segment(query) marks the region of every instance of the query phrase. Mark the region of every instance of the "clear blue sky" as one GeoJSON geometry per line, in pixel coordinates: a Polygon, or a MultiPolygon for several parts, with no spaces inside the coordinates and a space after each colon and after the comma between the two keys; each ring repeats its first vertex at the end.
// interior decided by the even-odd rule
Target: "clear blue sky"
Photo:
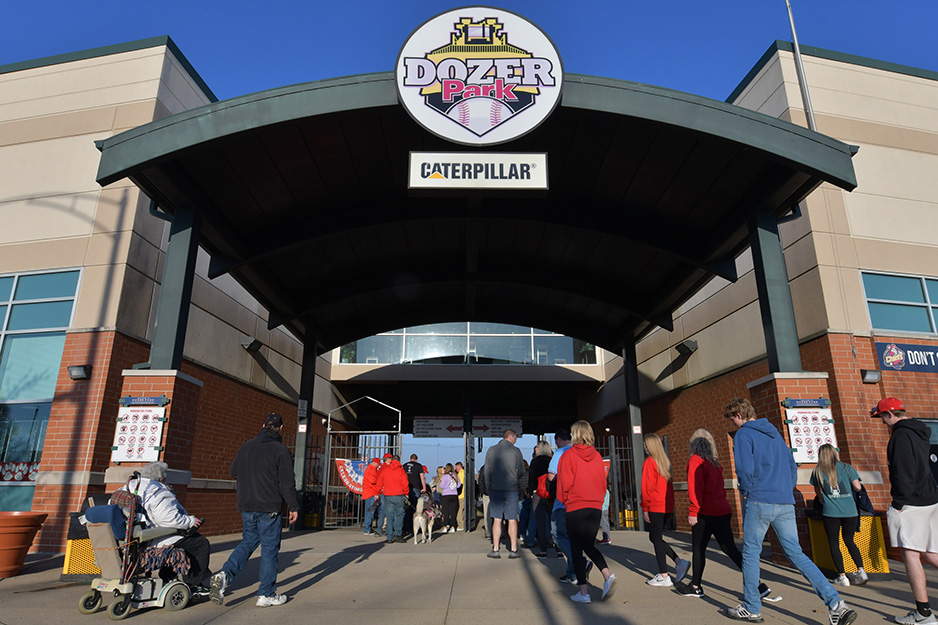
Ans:
{"type": "MultiPolygon", "coordinates": [[[[280,86],[347,75],[393,70],[397,53],[409,34],[425,20],[452,7],[467,6],[470,2],[419,2],[411,0],[343,2],[172,0],[151,3],[119,1],[12,0],[4,4],[0,21],[0,65],[169,34],[220,100],[280,86]]],[[[519,13],[539,25],[556,43],[568,72],[617,78],[662,86],[724,100],[775,39],[792,40],[784,0],[651,1],[617,0],[591,1],[515,0],[486,3],[519,13]]],[[[930,70],[938,70],[938,0],[791,0],[800,43],[930,70]]]]}

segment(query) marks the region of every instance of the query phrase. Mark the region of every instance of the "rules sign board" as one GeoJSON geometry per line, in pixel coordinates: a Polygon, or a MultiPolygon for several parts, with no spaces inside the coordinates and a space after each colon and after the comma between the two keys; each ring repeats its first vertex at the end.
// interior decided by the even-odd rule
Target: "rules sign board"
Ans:
{"type": "Polygon", "coordinates": [[[165,419],[165,408],[156,406],[131,407],[127,406],[119,409],[111,457],[111,462],[152,462],[158,460],[161,448],[162,432],[165,419]]]}
{"type": "Polygon", "coordinates": [[[795,462],[800,463],[818,463],[818,449],[825,444],[829,444],[837,449],[837,443],[832,412],[830,408],[795,408],[786,410],[786,421],[788,425],[790,442],[795,462]]]}

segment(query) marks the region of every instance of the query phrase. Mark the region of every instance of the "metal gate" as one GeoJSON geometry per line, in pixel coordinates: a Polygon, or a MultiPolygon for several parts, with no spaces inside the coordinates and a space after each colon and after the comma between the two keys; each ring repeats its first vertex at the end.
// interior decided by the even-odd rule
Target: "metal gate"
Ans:
{"type": "MultiPolygon", "coordinates": [[[[336,460],[363,460],[368,463],[374,457],[381,458],[387,453],[399,456],[401,452],[401,437],[397,431],[365,432],[355,432],[335,431],[325,435],[325,447],[315,466],[320,467],[321,477],[311,485],[314,489],[318,486],[319,497],[316,508],[322,511],[322,522],[319,527],[328,528],[360,526],[364,520],[364,507],[361,495],[353,492],[344,484],[339,473],[336,469],[336,460]]],[[[315,473],[312,461],[310,473],[315,473]]]]}
{"type": "Polygon", "coordinates": [[[594,445],[603,458],[610,458],[610,479],[611,487],[609,513],[610,517],[610,527],[614,529],[631,530],[638,530],[638,495],[632,469],[633,456],[630,437],[610,435],[606,437],[597,437],[594,445]]]}

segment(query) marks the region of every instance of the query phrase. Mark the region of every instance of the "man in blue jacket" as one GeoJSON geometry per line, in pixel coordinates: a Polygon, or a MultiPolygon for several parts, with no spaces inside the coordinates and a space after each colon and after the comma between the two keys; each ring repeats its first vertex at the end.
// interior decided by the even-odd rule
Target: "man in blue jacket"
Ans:
{"type": "Polygon", "coordinates": [[[797,483],[797,468],[791,451],[778,430],[765,418],[757,419],[752,403],[744,398],[737,398],[730,401],[724,410],[724,417],[731,419],[738,429],[733,444],[738,487],[742,499],[744,536],[742,552],[744,595],[743,603],[725,614],[732,619],[762,623],[760,594],[758,588],[760,576],[760,558],[763,542],[769,526],[773,527],[786,556],[794,567],[800,571],[829,609],[829,621],[831,625],[848,625],[856,620],[857,614],[842,601],[838,593],[817,567],[803,552],[799,542],[795,517],[793,492],[797,483]]]}
{"type": "Polygon", "coordinates": [[[236,501],[243,520],[242,542],[237,546],[219,572],[211,577],[211,600],[222,606],[226,588],[245,565],[259,544],[261,548],[261,557],[256,607],[278,606],[286,602],[286,595],[276,593],[279,553],[281,542],[282,508],[285,502],[289,511],[289,523],[294,523],[298,517],[298,505],[292,459],[288,450],[282,442],[283,417],[271,412],[265,419],[264,427],[256,437],[244,443],[238,452],[230,468],[230,475],[236,480],[237,488],[236,501]]]}

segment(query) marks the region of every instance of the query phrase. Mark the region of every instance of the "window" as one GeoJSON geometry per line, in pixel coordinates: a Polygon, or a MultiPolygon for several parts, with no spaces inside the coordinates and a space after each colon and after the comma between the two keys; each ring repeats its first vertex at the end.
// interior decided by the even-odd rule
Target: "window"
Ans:
{"type": "Polygon", "coordinates": [[[341,364],[395,364],[404,362],[418,364],[530,364],[548,365],[572,363],[579,364],[596,364],[595,347],[591,344],[568,337],[535,328],[498,323],[476,322],[430,324],[402,329],[370,337],[341,346],[339,360],[341,364]]]}
{"type": "Polygon", "coordinates": [[[862,277],[871,323],[873,329],[931,333],[935,333],[938,316],[938,279],[915,276],[893,275],[863,272],[862,277]]]}
{"type": "Polygon", "coordinates": [[[65,343],[65,333],[71,322],[80,274],[77,270],[0,276],[0,497],[4,502],[0,510],[29,509],[32,487],[40,460],[54,392],[65,343]]]}

